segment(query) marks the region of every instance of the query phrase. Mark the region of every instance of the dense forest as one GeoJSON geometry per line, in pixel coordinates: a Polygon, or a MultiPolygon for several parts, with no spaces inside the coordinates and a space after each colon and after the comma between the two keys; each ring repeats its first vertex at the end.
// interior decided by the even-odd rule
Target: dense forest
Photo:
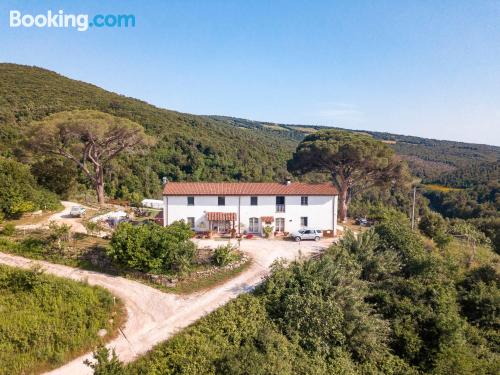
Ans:
{"type": "Polygon", "coordinates": [[[427,244],[419,234],[411,230],[407,217],[390,210],[385,212],[378,225],[358,237],[348,233],[338,245],[334,245],[323,255],[315,259],[299,260],[288,266],[276,262],[271,276],[252,294],[242,296],[183,331],[121,371],[132,374],[406,374],[496,374],[500,371],[498,303],[500,281],[490,249],[485,251],[490,256],[470,269],[449,251],[441,251],[427,244]]]}
{"type": "MultiPolygon", "coordinates": [[[[316,126],[275,124],[218,116],[197,116],[158,108],[139,100],[112,93],[90,84],[70,79],[45,69],[11,64],[0,64],[0,155],[15,158],[19,161],[31,165],[33,173],[41,185],[61,195],[70,194],[85,188],[85,181],[65,161],[31,155],[23,143],[25,133],[31,122],[45,117],[56,112],[78,109],[94,109],[130,119],[144,126],[145,130],[157,140],[156,146],[146,153],[120,157],[107,172],[107,193],[110,197],[130,199],[133,192],[140,196],[156,196],[160,190],[160,178],[165,176],[172,180],[212,180],[263,181],[280,180],[287,174],[286,163],[299,141],[306,135],[324,127],[316,126]],[[51,173],[53,165],[63,169],[66,180],[62,182],[51,173]]],[[[447,172],[481,163],[497,163],[500,157],[500,147],[434,140],[376,132],[362,131],[390,144],[407,162],[413,173],[428,182],[447,172]]]]}
{"type": "MultiPolygon", "coordinates": [[[[109,196],[128,199],[129,192],[136,192],[145,196],[156,196],[160,190],[160,177],[165,176],[172,180],[239,180],[266,181],[283,178],[286,174],[286,161],[295,146],[294,142],[270,137],[264,132],[250,132],[206,117],[186,114],[160,109],[141,101],[108,92],[93,85],[73,80],[43,69],[9,64],[0,64],[0,155],[16,158],[33,166],[33,171],[41,184],[52,183],[51,187],[64,194],[63,188],[43,165],[62,163],[58,160],[41,160],[29,154],[23,144],[24,134],[31,122],[45,117],[56,112],[78,109],[94,109],[129,119],[143,125],[147,133],[154,136],[157,141],[156,146],[146,154],[119,158],[107,172],[107,192],[109,196]]],[[[78,182],[78,176],[73,173],[73,179],[78,182]]]]}

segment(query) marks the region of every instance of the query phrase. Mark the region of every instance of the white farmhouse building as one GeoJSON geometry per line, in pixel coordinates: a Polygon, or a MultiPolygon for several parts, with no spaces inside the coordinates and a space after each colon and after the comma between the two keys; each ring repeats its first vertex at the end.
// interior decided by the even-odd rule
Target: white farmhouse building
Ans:
{"type": "Polygon", "coordinates": [[[306,227],[323,230],[335,235],[337,227],[337,191],[332,184],[308,184],[288,181],[284,183],[242,183],[170,182],[165,185],[163,192],[163,224],[167,225],[178,220],[183,220],[192,226],[195,231],[211,231],[221,233],[229,232],[233,228],[240,234],[251,233],[262,234],[263,225],[271,225],[276,233],[290,232],[306,227]]]}

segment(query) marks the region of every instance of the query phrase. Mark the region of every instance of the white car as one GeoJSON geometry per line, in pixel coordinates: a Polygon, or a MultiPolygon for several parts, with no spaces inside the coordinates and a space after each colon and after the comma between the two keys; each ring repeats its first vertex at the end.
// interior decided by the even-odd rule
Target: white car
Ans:
{"type": "Polygon", "coordinates": [[[303,228],[299,230],[291,233],[290,236],[292,238],[296,241],[308,240],[312,240],[319,241],[323,235],[322,231],[317,229],[315,229],[303,228]]]}
{"type": "Polygon", "coordinates": [[[75,217],[81,217],[85,214],[86,210],[84,207],[80,206],[72,206],[70,212],[70,216],[75,217]]]}

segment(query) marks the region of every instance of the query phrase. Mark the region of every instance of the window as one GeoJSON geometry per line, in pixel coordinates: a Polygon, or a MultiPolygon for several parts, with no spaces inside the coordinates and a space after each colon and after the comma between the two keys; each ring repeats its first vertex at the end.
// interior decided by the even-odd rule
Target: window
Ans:
{"type": "Polygon", "coordinates": [[[285,197],[283,196],[276,196],[276,212],[285,212],[285,197]]]}
{"type": "Polygon", "coordinates": [[[303,227],[307,227],[308,225],[308,217],[301,217],[300,220],[300,225],[303,227]]]}
{"type": "Polygon", "coordinates": [[[195,226],[195,218],[193,217],[188,217],[187,219],[187,223],[193,230],[195,226]]]}
{"type": "Polygon", "coordinates": [[[187,199],[187,205],[190,206],[194,206],[194,197],[192,196],[188,196],[187,199]]]}
{"type": "Polygon", "coordinates": [[[257,206],[258,204],[258,198],[257,196],[254,196],[250,197],[250,202],[251,206],[257,206]]]}
{"type": "Polygon", "coordinates": [[[308,204],[308,197],[306,196],[302,196],[301,199],[301,205],[303,206],[307,206],[308,204]]]}
{"type": "Polygon", "coordinates": [[[223,197],[219,196],[218,199],[218,205],[221,206],[225,206],[225,197],[221,196],[223,197]]]}

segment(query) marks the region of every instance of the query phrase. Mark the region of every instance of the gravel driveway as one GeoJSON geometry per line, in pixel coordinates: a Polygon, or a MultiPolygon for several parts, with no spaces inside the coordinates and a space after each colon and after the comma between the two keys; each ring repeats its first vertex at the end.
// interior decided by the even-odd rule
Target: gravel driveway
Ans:
{"type": "MultiPolygon", "coordinates": [[[[123,334],[108,344],[110,348],[114,347],[120,359],[127,362],[148,351],[155,345],[169,338],[176,332],[223,305],[240,294],[252,290],[268,274],[270,265],[278,258],[295,259],[300,252],[306,257],[328,246],[332,240],[315,241],[298,243],[289,241],[253,239],[241,241],[241,250],[249,254],[253,261],[252,265],[243,273],[223,284],[209,290],[185,296],[165,293],[137,282],[96,272],[87,271],[41,261],[34,261],[21,257],[0,253],[0,263],[25,268],[39,263],[48,273],[76,280],[86,280],[89,284],[102,286],[118,297],[122,299],[127,309],[128,319],[123,328],[123,334]]],[[[83,364],[83,359],[90,359],[92,354],[88,353],[49,373],[70,375],[91,374],[91,370],[83,364]]],[[[206,240],[196,240],[199,246],[215,246],[226,243],[224,241],[206,240]]]]}
{"type": "Polygon", "coordinates": [[[24,230],[32,230],[45,227],[48,227],[49,223],[53,221],[59,224],[65,224],[70,225],[72,232],[78,233],[82,233],[86,234],[87,232],[85,228],[81,222],[81,218],[75,218],[70,216],[71,207],[77,205],[81,205],[73,202],[61,201],[61,203],[64,207],[63,210],[52,215],[46,220],[41,223],[35,224],[24,225],[20,225],[16,226],[17,229],[24,230]]]}

